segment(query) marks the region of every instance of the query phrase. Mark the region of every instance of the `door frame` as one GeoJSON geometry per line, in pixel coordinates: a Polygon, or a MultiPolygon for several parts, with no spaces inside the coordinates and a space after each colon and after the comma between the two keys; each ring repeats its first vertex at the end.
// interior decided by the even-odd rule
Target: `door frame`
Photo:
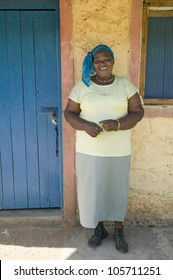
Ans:
{"type": "Polygon", "coordinates": [[[73,59],[72,55],[73,51],[72,43],[72,21],[73,23],[72,14],[72,0],[59,0],[60,14],[60,33],[61,41],[60,39],[61,49],[61,57],[62,93],[62,124],[63,154],[63,173],[64,195],[64,218],[67,222],[74,223],[77,221],[76,216],[77,203],[76,198],[76,188],[75,165],[75,132],[64,119],[63,113],[68,100],[68,97],[74,83],[73,68],[73,59]]]}

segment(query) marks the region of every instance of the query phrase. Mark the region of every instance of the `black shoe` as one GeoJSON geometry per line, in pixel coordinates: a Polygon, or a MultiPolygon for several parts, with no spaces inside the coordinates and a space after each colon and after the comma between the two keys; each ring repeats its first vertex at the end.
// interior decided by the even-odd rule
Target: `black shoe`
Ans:
{"type": "Polygon", "coordinates": [[[101,244],[102,240],[108,236],[108,232],[107,231],[104,227],[103,222],[99,222],[96,228],[95,227],[95,232],[94,230],[95,234],[88,240],[88,246],[92,248],[96,248],[97,247],[101,244]]]}
{"type": "Polygon", "coordinates": [[[121,252],[122,253],[127,253],[128,251],[128,245],[125,240],[124,238],[124,234],[123,227],[119,229],[115,228],[114,235],[113,233],[113,238],[114,238],[117,250],[121,252]]]}

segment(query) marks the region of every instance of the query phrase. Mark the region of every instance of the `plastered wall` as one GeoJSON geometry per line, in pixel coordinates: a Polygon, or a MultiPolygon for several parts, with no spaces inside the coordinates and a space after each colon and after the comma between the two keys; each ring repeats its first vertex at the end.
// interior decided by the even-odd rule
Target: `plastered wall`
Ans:
{"type": "Polygon", "coordinates": [[[127,219],[129,219],[133,222],[151,224],[171,224],[173,219],[173,138],[172,119],[159,117],[155,118],[151,118],[145,117],[132,131],[132,139],[133,149],[131,166],[130,181],[129,199],[127,213],[127,219]]]}
{"type": "Polygon", "coordinates": [[[111,0],[101,0],[97,1],[89,0],[72,0],[73,26],[73,41],[74,71],[75,81],[79,80],[81,76],[82,63],[85,55],[89,51],[97,45],[101,43],[109,45],[113,50],[115,54],[115,61],[114,72],[118,75],[128,75],[129,59],[129,31],[130,13],[130,9],[129,0],[123,0],[119,1],[111,0]]]}
{"type": "MultiPolygon", "coordinates": [[[[148,117],[146,113],[144,118],[132,131],[132,145],[133,149],[131,165],[129,197],[128,202],[126,219],[132,223],[144,224],[142,223],[152,224],[159,223],[163,224],[172,223],[173,219],[173,140],[172,117],[153,117],[152,114],[148,117]]],[[[86,53],[99,43],[107,44],[112,48],[115,54],[114,74],[120,75],[131,76],[132,80],[138,80],[130,74],[130,67],[137,77],[136,71],[139,72],[139,67],[140,63],[135,63],[139,60],[140,44],[140,38],[130,35],[130,30],[136,30],[136,22],[134,29],[131,25],[131,4],[133,4],[133,14],[141,12],[138,6],[138,11],[135,10],[135,0],[123,0],[119,1],[111,0],[102,0],[98,1],[88,0],[72,0],[73,32],[72,40],[73,50],[72,56],[74,60],[74,78],[75,82],[80,80],[83,59],[86,53]],[[133,50],[133,62],[131,54],[133,50]],[[136,44],[132,43],[136,40],[136,44]]],[[[165,116],[167,108],[161,108],[165,116]]],[[[144,110],[147,112],[147,106],[144,110]]]]}

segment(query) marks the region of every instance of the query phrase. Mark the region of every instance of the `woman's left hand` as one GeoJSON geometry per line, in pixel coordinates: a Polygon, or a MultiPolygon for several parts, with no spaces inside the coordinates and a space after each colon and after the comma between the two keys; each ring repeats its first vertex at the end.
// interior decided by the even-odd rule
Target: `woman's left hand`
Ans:
{"type": "Polygon", "coordinates": [[[118,122],[115,120],[110,119],[108,120],[104,120],[99,122],[100,125],[102,125],[102,128],[106,131],[110,132],[111,131],[116,131],[118,128],[118,122]]]}

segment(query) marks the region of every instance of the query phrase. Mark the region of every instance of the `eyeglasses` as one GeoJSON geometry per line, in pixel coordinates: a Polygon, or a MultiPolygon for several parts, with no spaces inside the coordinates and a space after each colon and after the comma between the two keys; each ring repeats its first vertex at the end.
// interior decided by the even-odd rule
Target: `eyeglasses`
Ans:
{"type": "Polygon", "coordinates": [[[104,63],[108,64],[112,62],[112,59],[110,58],[102,60],[96,60],[92,61],[95,63],[93,64],[99,64],[104,63]]]}

